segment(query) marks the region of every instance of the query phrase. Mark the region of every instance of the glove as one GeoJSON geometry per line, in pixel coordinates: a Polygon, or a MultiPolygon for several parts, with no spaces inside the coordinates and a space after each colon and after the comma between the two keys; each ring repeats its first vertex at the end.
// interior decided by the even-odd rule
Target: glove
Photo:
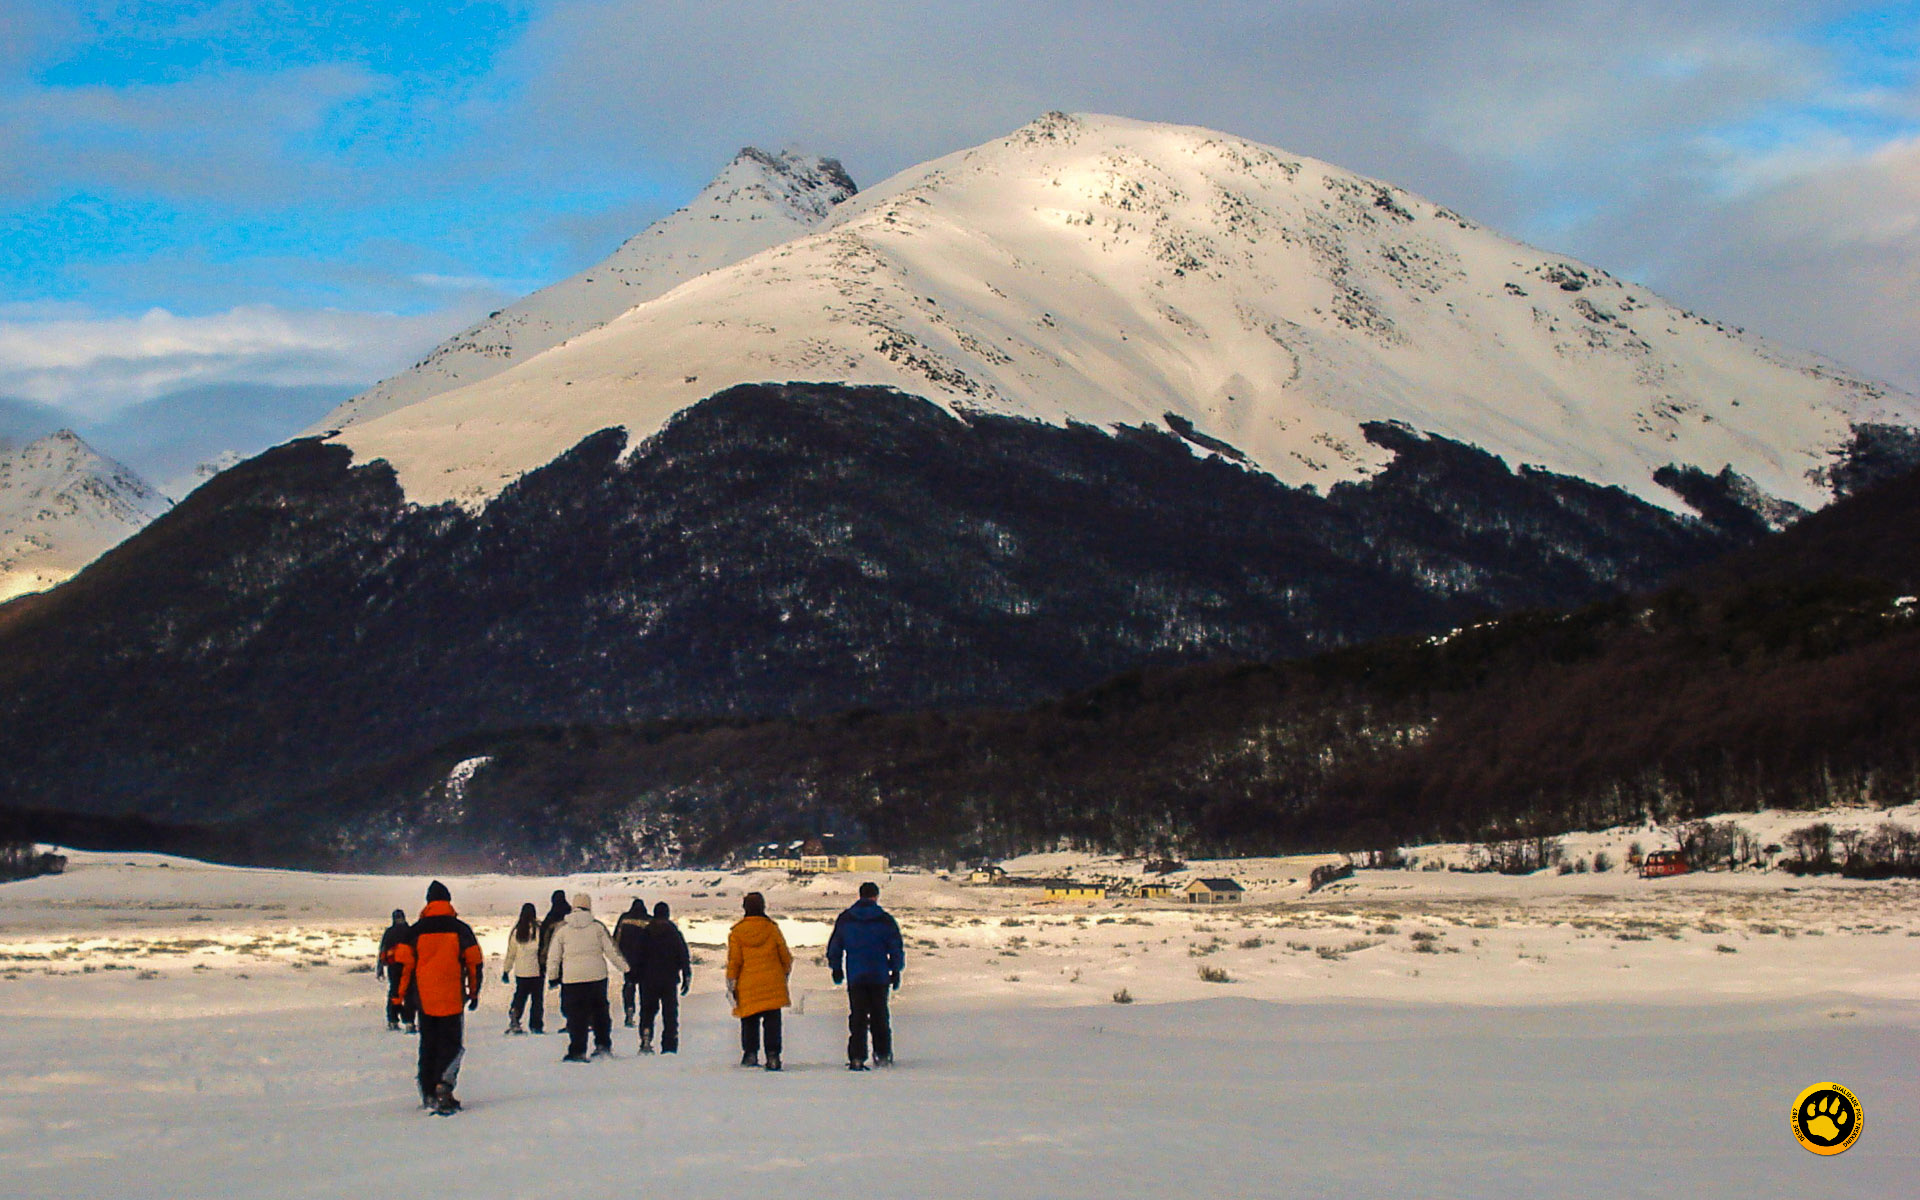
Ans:
{"type": "Polygon", "coordinates": [[[558,989],[561,985],[561,980],[557,977],[549,980],[548,985],[550,989],[558,989]]]}
{"type": "Polygon", "coordinates": [[[690,987],[690,977],[682,979],[679,989],[679,994],[684,997],[689,993],[690,987]]]}
{"type": "Polygon", "coordinates": [[[832,982],[835,986],[844,983],[844,971],[837,967],[832,969],[831,974],[832,982]]]}
{"type": "Polygon", "coordinates": [[[891,989],[898,990],[901,982],[901,972],[897,970],[890,972],[889,979],[891,989]]]}
{"type": "Polygon", "coordinates": [[[501,978],[503,986],[511,983],[509,972],[503,971],[501,978]]]}
{"type": "Polygon", "coordinates": [[[477,1011],[479,1004],[479,994],[476,992],[469,996],[467,1007],[469,1011],[477,1011]]]}

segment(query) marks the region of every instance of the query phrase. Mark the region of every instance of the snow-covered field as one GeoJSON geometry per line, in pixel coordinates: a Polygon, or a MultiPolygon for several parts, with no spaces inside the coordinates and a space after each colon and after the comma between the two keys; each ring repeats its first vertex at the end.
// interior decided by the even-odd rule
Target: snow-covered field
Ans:
{"type": "MultiPolygon", "coordinates": [[[[481,876],[446,880],[491,957],[487,992],[469,1024],[461,1117],[436,1121],[413,1106],[413,1039],[385,1032],[371,951],[391,908],[419,909],[426,879],[226,869],[156,856],[76,853],[67,873],[0,888],[0,1195],[152,1197],[410,1195],[616,1197],[1359,1196],[1908,1196],[1920,1174],[1920,886],[1723,873],[1647,881],[1615,873],[1514,878],[1423,871],[1369,872],[1311,896],[1300,882],[1315,859],[1194,865],[1256,882],[1247,906],[1199,912],[1168,902],[1047,903],[1022,888],[972,888],[928,875],[896,874],[882,884],[908,938],[909,971],[895,1004],[899,1067],[889,1074],[843,1071],[844,1006],[818,957],[832,919],[859,879],[679,872],[544,879],[481,876]],[[614,1062],[563,1066],[558,1037],[506,1039],[497,958],[513,913],[559,887],[588,890],[608,922],[634,896],[671,902],[698,956],[681,1056],[640,1058],[622,1029],[614,1062]],[[719,974],[724,931],[747,889],[763,889],[798,955],[784,1075],[740,1070],[719,974]],[[1848,1085],[1866,1109],[1865,1133],[1847,1154],[1821,1159],[1795,1145],[1785,1114],[1802,1087],[1828,1079],[1848,1085]]],[[[1025,868],[1095,865],[1034,859],[1025,868]]]]}

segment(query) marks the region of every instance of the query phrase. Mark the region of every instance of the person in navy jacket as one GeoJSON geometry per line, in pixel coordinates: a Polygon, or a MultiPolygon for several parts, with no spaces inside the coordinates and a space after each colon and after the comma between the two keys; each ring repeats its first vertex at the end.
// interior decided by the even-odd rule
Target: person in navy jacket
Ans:
{"type": "Polygon", "coordinates": [[[899,987],[904,963],[903,941],[896,920],[878,904],[879,887],[870,880],[860,885],[859,900],[838,917],[826,950],[834,984],[846,983],[850,1005],[848,1061],[849,1070],[866,1070],[869,1033],[875,1065],[892,1066],[893,1058],[888,992],[899,987]]]}

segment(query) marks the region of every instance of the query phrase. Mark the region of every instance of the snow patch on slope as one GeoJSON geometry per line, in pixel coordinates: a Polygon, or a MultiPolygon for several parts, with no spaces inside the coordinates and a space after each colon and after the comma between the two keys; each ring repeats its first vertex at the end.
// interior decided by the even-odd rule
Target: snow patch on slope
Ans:
{"type": "Polygon", "coordinates": [[[0,602],[58,585],[171,507],[172,502],[126,467],[99,454],[73,432],[62,430],[12,451],[0,447],[0,602]]]}

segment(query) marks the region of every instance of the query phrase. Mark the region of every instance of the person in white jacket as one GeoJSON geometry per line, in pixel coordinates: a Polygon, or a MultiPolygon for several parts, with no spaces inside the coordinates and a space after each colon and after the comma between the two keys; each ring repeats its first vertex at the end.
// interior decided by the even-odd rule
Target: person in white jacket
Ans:
{"type": "Polygon", "coordinates": [[[553,934],[548,950],[547,975],[549,986],[561,989],[561,1007],[569,1039],[568,1051],[562,1061],[587,1062],[586,1041],[590,1026],[594,1037],[593,1058],[612,1055],[610,1010],[608,996],[609,963],[622,975],[630,968],[606,928],[592,917],[590,896],[581,892],[572,897],[573,908],[553,934]]]}
{"type": "Polygon", "coordinates": [[[509,1012],[510,1023],[505,1033],[516,1035],[530,1031],[535,1034],[544,1034],[544,1017],[543,972],[540,960],[540,923],[534,904],[526,903],[522,907],[518,921],[509,934],[502,970],[502,983],[516,985],[509,1012]],[[530,1004],[529,1026],[522,1028],[522,1013],[530,1004]]]}

